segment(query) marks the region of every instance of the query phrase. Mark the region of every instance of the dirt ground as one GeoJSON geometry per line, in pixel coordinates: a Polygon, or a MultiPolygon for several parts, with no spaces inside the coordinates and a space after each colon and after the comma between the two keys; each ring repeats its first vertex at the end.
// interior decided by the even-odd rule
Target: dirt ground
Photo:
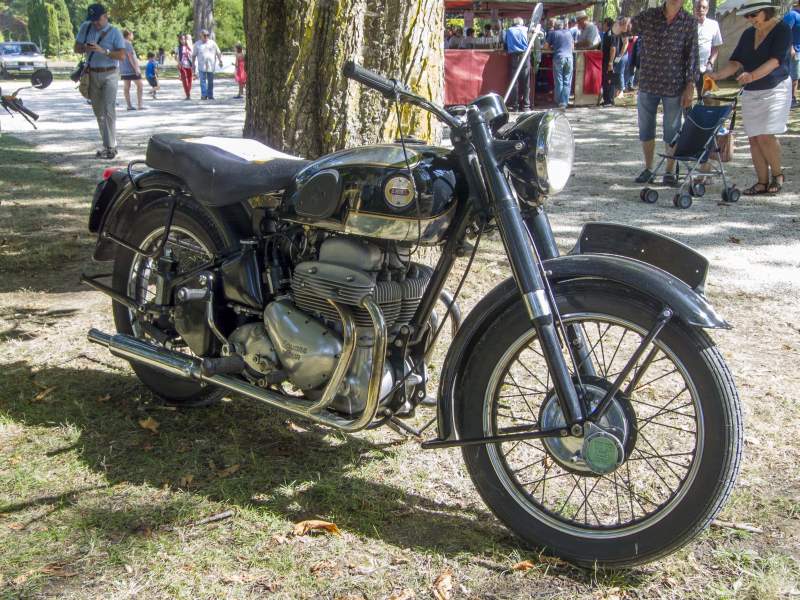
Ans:
{"type": "MultiPolygon", "coordinates": [[[[745,412],[745,456],[739,482],[720,519],[757,526],[761,534],[714,527],[696,542],[664,560],[626,572],[597,573],[578,570],[521,547],[479,501],[456,450],[429,452],[387,430],[347,436],[288,420],[285,416],[237,399],[205,410],[171,411],[157,404],[124,363],[85,341],[87,328],[112,329],[108,300],[76,283],[81,270],[88,267],[93,242],[85,227],[93,182],[104,166],[93,158],[98,133],[90,110],[67,82],[55,82],[50,90],[25,94],[26,104],[43,115],[37,132],[18,119],[1,118],[3,130],[24,141],[0,140],[0,564],[0,597],[259,597],[387,598],[408,589],[418,598],[432,597],[436,577],[451,572],[455,597],[472,598],[733,598],[774,598],[800,595],[800,449],[793,433],[800,428],[800,295],[800,128],[796,112],[790,131],[782,137],[787,183],[784,193],[721,206],[718,182],[687,211],[675,209],[665,188],[657,205],[644,205],[632,180],[641,168],[634,110],[583,108],[567,112],[577,137],[574,175],[565,191],[551,200],[548,211],[562,249],[569,250],[586,221],[610,221],[650,228],[691,245],[712,263],[706,295],[735,329],[712,332],[735,377],[745,412]],[[292,523],[312,516],[337,522],[342,536],[291,537],[292,523]],[[190,523],[230,509],[235,517],[199,527],[190,523]],[[529,558],[535,565],[528,571],[510,571],[513,565],[529,558]],[[138,424],[151,417],[159,423],[157,435],[138,424]]],[[[221,81],[215,104],[181,101],[177,82],[166,82],[163,97],[137,113],[120,110],[121,163],[142,156],[149,134],[166,131],[233,136],[240,134],[244,110],[230,82],[221,81]]],[[[465,312],[509,272],[498,240],[487,240],[460,300],[465,312]]],[[[730,174],[741,189],[754,182],[744,138],[740,134],[730,174]]],[[[420,425],[432,415],[428,408],[417,417],[420,425]]]]}

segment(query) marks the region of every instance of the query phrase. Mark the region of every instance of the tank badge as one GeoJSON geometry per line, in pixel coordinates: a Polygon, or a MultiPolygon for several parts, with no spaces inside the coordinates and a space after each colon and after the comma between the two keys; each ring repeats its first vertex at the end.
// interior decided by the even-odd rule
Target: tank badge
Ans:
{"type": "Polygon", "coordinates": [[[395,176],[388,179],[384,186],[384,196],[389,205],[395,208],[405,208],[413,201],[414,191],[412,182],[406,176],[395,176]]]}

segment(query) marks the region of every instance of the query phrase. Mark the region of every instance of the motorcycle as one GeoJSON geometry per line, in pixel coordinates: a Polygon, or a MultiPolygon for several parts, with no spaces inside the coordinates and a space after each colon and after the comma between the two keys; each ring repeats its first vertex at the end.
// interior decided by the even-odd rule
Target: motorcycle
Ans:
{"type": "Polygon", "coordinates": [[[165,401],[182,406],[208,404],[231,392],[347,433],[385,425],[420,434],[405,422],[428,397],[430,359],[443,328],[450,323],[455,334],[439,374],[435,438],[421,442],[422,449],[459,447],[473,482],[489,509],[523,541],[579,565],[628,566],[660,558],[689,542],[711,522],[730,493],[740,464],[742,441],[741,411],[733,378],[707,330],[730,327],[702,294],[709,263],[692,249],[668,237],[623,224],[587,223],[570,253],[560,255],[545,209],[545,199],[563,190],[573,170],[574,141],[568,118],[556,111],[528,112],[512,121],[501,97],[493,92],[462,106],[443,108],[409,91],[403,84],[347,62],[344,74],[397,104],[407,103],[430,112],[450,128],[451,149],[403,137],[393,143],[346,149],[310,161],[282,153],[253,140],[153,135],[148,145],[145,164],[106,169],[92,199],[89,229],[98,236],[93,259],[112,262],[110,274],[82,277],[83,282],[111,297],[116,334],[90,329],[88,339],[129,362],[142,383],[165,401]],[[489,230],[498,230],[513,275],[480,300],[464,320],[456,303],[481,241],[489,230]],[[468,258],[467,269],[452,295],[444,285],[458,257],[468,258]],[[434,268],[415,261],[415,249],[428,246],[441,248],[434,268]]]}

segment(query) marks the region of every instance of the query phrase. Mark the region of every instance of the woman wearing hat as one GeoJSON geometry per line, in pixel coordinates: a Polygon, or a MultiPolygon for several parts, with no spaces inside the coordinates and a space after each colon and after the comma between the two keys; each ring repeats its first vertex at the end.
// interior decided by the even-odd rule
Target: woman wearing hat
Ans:
{"type": "Polygon", "coordinates": [[[788,26],[776,17],[776,6],[769,0],[748,0],[736,13],[746,18],[752,26],[744,31],[727,65],[719,71],[708,74],[713,80],[726,79],[742,69],[736,80],[745,87],[742,96],[742,115],[757,179],[754,185],[742,192],[747,195],[778,194],[784,182],[779,141],[775,136],[785,132],[791,103],[791,82],[789,75],[791,32],[788,26]]]}

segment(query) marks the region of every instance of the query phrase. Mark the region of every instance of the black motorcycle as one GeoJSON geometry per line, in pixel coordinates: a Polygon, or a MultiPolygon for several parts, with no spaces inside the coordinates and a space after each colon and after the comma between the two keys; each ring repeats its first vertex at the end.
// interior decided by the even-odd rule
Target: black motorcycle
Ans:
{"type": "Polygon", "coordinates": [[[283,154],[252,140],[155,135],[148,144],[145,168],[107,169],[93,197],[89,226],[98,236],[94,259],[113,262],[113,273],[82,280],[112,297],[116,335],[92,329],[88,338],[129,361],[141,381],[159,397],[178,405],[206,404],[232,392],[348,433],[384,425],[415,432],[405,421],[428,398],[429,364],[436,340],[448,322],[456,332],[439,375],[437,405],[438,436],[422,443],[424,449],[459,447],[478,492],[500,520],[525,541],[581,565],[629,566],[661,557],[684,545],[708,525],[730,493],[740,464],[742,433],[740,406],[732,376],[706,330],[729,327],[702,295],[709,262],[688,247],[669,238],[633,227],[600,222],[585,225],[572,252],[561,257],[543,206],[546,197],[563,190],[571,174],[574,146],[570,122],[559,112],[527,112],[511,123],[501,96],[489,93],[464,106],[443,109],[389,80],[349,62],[344,74],[390,99],[427,109],[449,127],[452,148],[435,147],[412,139],[339,151],[311,161],[283,154]],[[457,257],[468,258],[468,273],[483,235],[497,229],[513,274],[478,303],[462,323],[456,301],[467,274],[450,295],[444,286],[457,257]],[[419,246],[441,247],[435,268],[413,260],[419,246]]]}

